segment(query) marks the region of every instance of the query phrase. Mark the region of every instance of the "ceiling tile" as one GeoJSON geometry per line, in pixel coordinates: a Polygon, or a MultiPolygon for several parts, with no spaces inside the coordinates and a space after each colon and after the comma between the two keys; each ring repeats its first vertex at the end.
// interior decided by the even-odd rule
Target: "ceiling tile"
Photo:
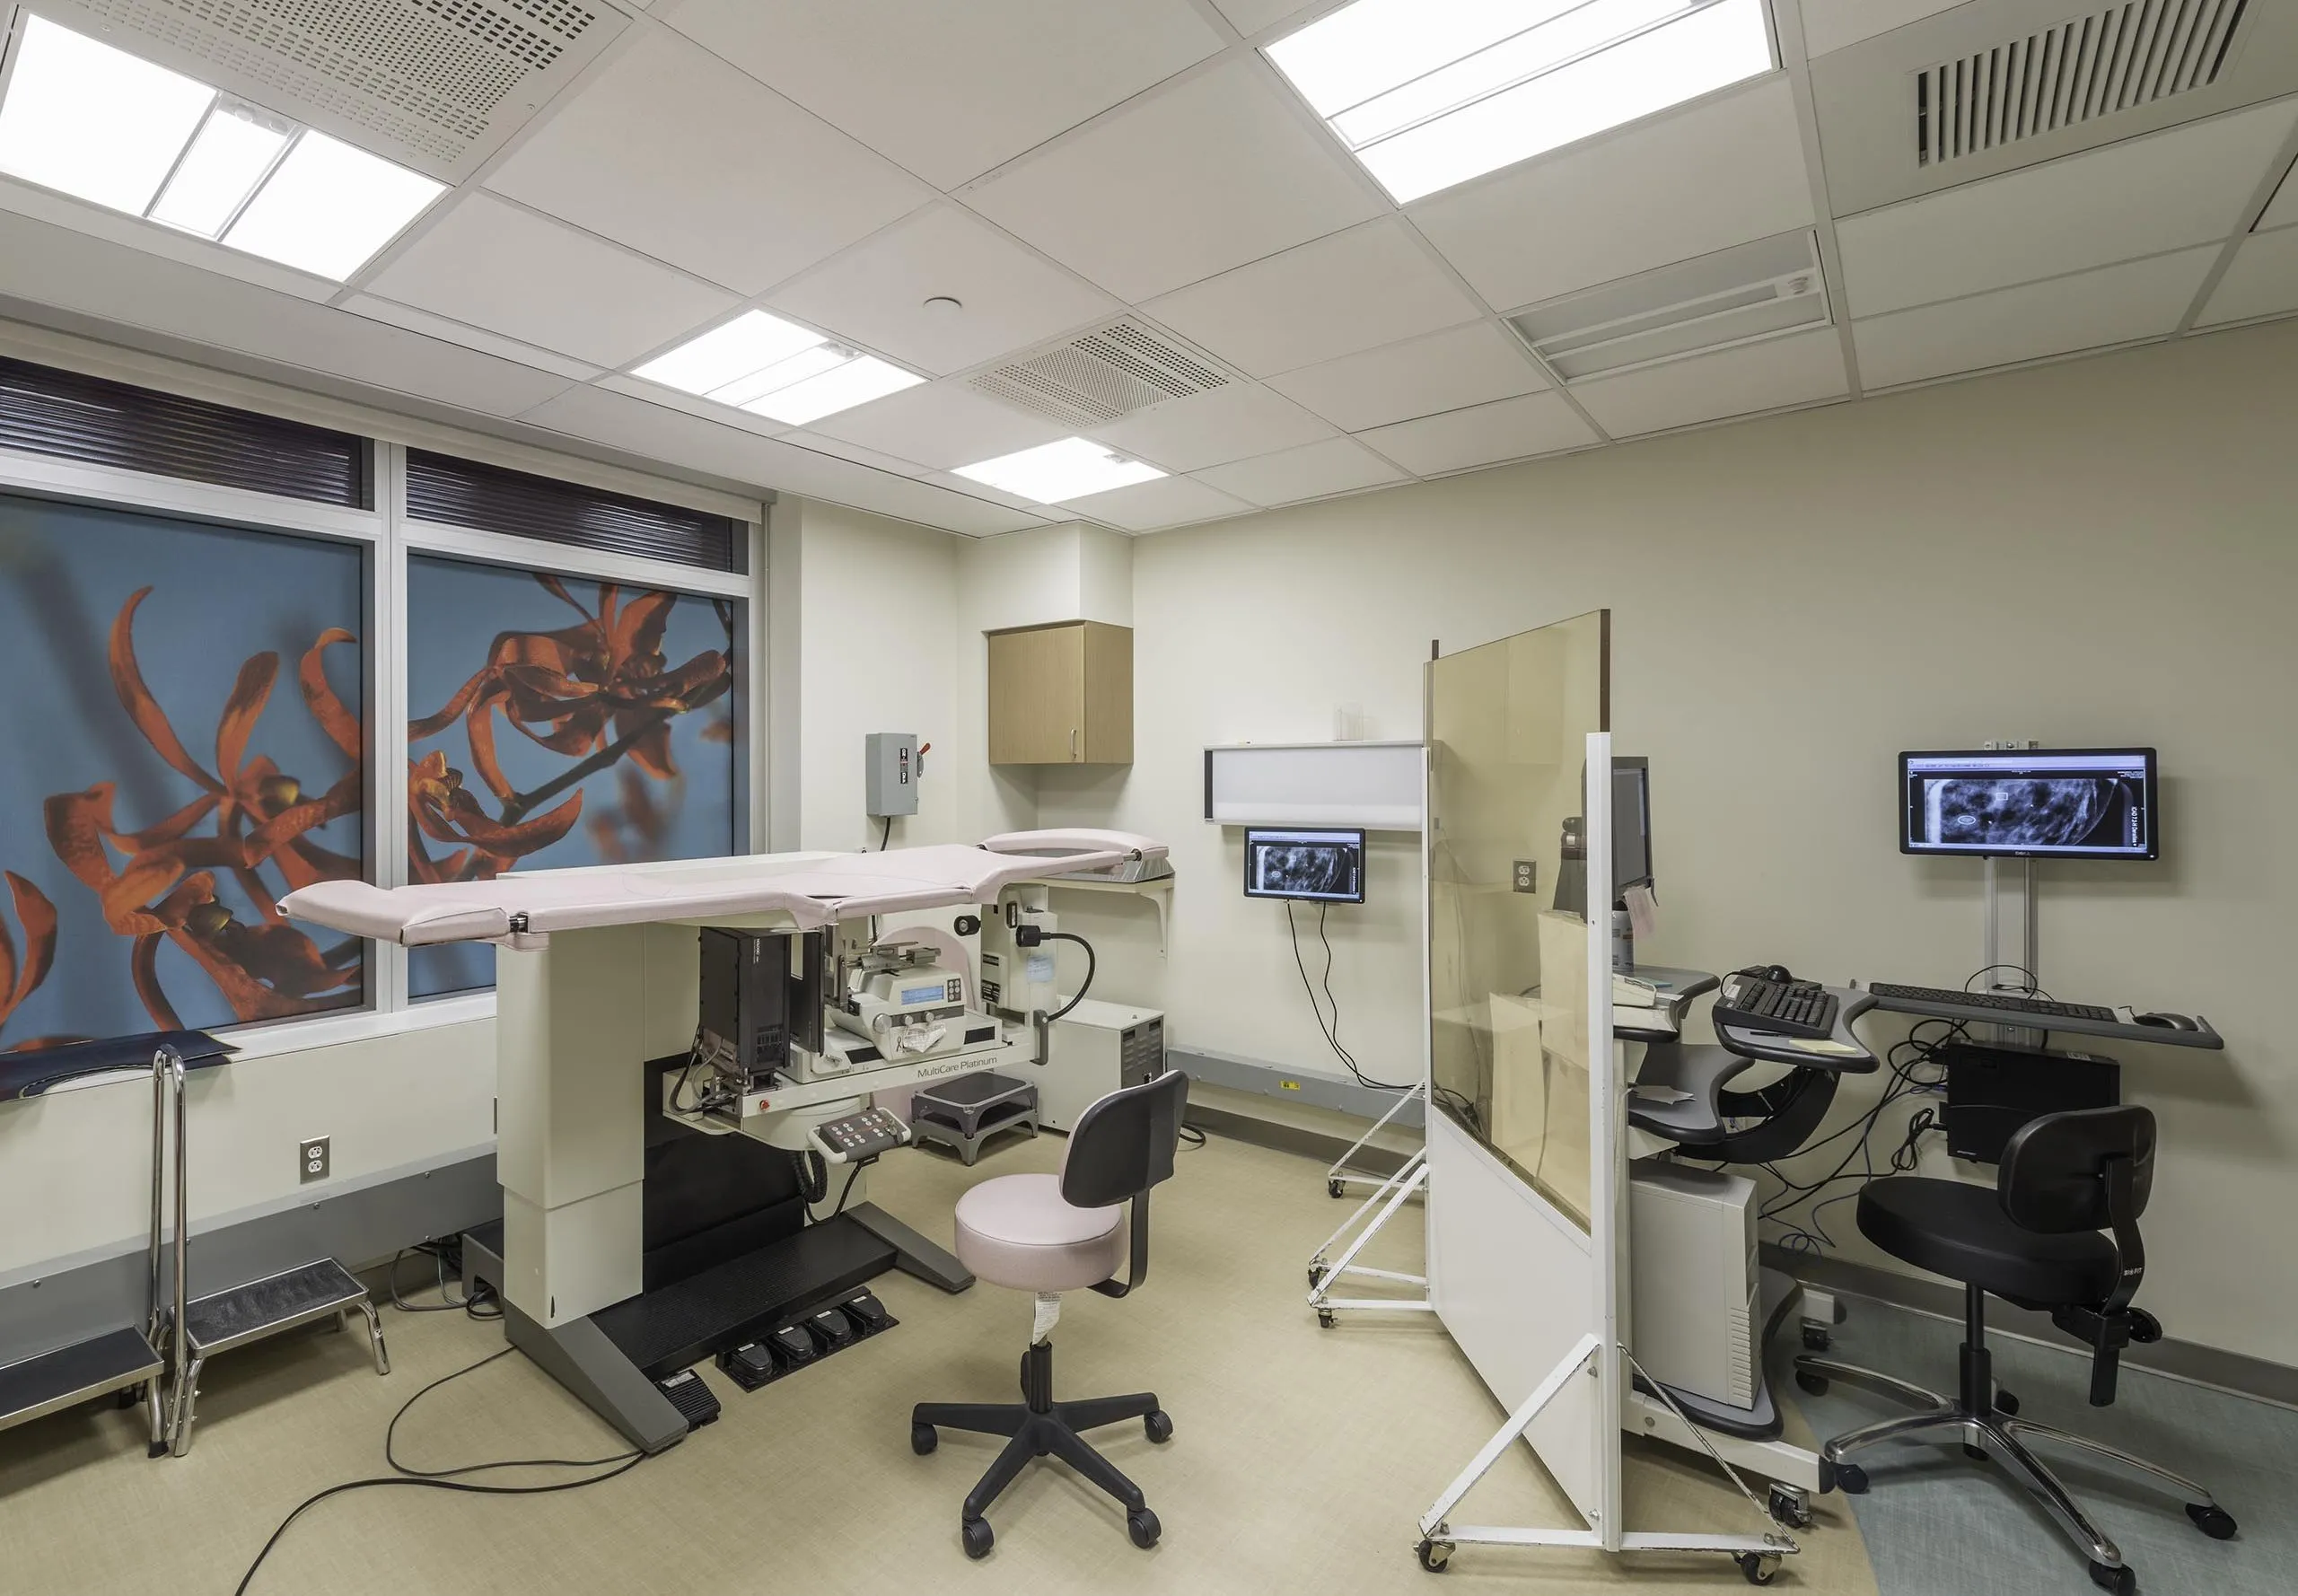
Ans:
{"type": "Polygon", "coordinates": [[[1369,218],[1384,208],[1364,180],[1283,101],[1285,92],[1253,57],[1241,56],[1135,104],[968,191],[967,204],[1130,303],[1141,301],[1369,218]]]}
{"type": "Polygon", "coordinates": [[[1538,390],[1548,384],[1513,336],[1487,322],[1480,321],[1288,373],[1271,380],[1269,384],[1346,431],[1355,431],[1538,390]]]}
{"type": "Polygon", "coordinates": [[[2167,334],[2176,327],[2219,254],[2216,247],[2206,247],[1862,320],[1854,325],[1863,386],[1867,390],[2167,334]]]}
{"type": "Polygon", "coordinates": [[[1275,505],[1407,479],[1401,472],[1347,438],[1338,438],[1208,469],[1195,475],[1200,482],[1256,504],[1275,505]]]}
{"type": "Polygon", "coordinates": [[[818,452],[898,475],[919,478],[928,475],[928,468],[854,443],[803,429],[793,429],[777,434],[782,441],[818,452]]]}
{"type": "Polygon", "coordinates": [[[268,290],[233,278],[27,217],[0,211],[0,294],[392,392],[412,395],[490,416],[512,417],[566,389],[567,379],[431,337],[268,290]]]}
{"type": "Polygon", "coordinates": [[[1629,436],[1759,411],[1844,397],[1849,389],[1838,329],[1828,327],[1573,385],[1573,394],[1601,426],[1615,437],[1629,436]]]}
{"type": "Polygon", "coordinates": [[[1812,224],[1812,202],[1791,89],[1783,75],[1771,75],[1747,88],[1417,202],[1408,214],[1495,309],[1508,311],[1592,285],[1812,224]]]}
{"type": "Polygon", "coordinates": [[[956,205],[945,203],[925,209],[822,264],[770,296],[768,305],[934,374],[946,374],[1122,311],[1118,302],[1028,250],[956,205]],[[953,311],[928,311],[924,302],[939,294],[958,299],[962,308],[953,311]]]}
{"type": "Polygon", "coordinates": [[[707,399],[627,374],[610,373],[595,379],[597,387],[680,411],[698,418],[765,436],[777,436],[794,430],[790,425],[759,415],[715,403],[707,399]]]}
{"type": "Polygon", "coordinates": [[[1954,7],[1963,0],[1799,0],[1808,56],[1818,57],[1954,7]]]}
{"type": "Polygon", "coordinates": [[[1066,502],[1064,510],[1131,531],[1142,532],[1250,512],[1254,506],[1186,476],[1172,476],[1066,502]]]}
{"type": "Polygon", "coordinates": [[[1314,7],[1317,0],[1215,0],[1215,6],[1240,33],[1250,38],[1291,15],[1314,7]]]}
{"type": "Polygon", "coordinates": [[[1556,392],[1536,393],[1373,429],[1361,434],[1363,441],[1414,473],[1427,476],[1593,444],[1601,440],[1556,392]]]}
{"type": "Polygon", "coordinates": [[[1186,0],[968,0],[962,4],[918,4],[913,0],[838,0],[837,4],[764,4],[759,0],[691,0],[663,13],[670,24],[918,175],[945,190],[982,173],[1218,51],[1226,41],[1186,0]]]}
{"type": "Polygon", "coordinates": [[[553,373],[574,381],[585,381],[601,374],[600,367],[371,294],[356,294],[345,300],[340,307],[354,313],[553,373]]]}
{"type": "Polygon", "coordinates": [[[1335,429],[1288,399],[1255,384],[1235,383],[1190,397],[1169,401],[1093,429],[1093,438],[1171,471],[1185,472],[1335,436],[1335,429]]]}
{"type": "Polygon", "coordinates": [[[365,286],[378,294],[505,336],[606,366],[619,366],[734,306],[736,299],[653,261],[481,192],[466,192],[449,212],[365,286]]]}
{"type": "Polygon", "coordinates": [[[959,380],[947,379],[916,387],[809,424],[811,431],[868,447],[935,469],[953,469],[1073,434],[1064,425],[1029,414],[980,395],[959,380]]]}
{"type": "Polygon", "coordinates": [[[1270,375],[1477,319],[1481,308],[1411,235],[1400,218],[1383,217],[1228,271],[1151,302],[1141,308],[1163,323],[1255,375],[1270,375]]]}
{"type": "Polygon", "coordinates": [[[741,293],[754,294],[877,229],[933,197],[925,184],[702,48],[660,29],[647,31],[594,79],[583,86],[487,180],[487,187],[741,293]]]}
{"type": "Polygon", "coordinates": [[[2294,164],[2284,177],[2276,192],[2256,226],[2260,231],[2298,224],[2298,164],[2294,164]]]}
{"type": "Polygon", "coordinates": [[[2198,319],[2198,325],[2212,325],[2298,311],[2298,227],[2247,238],[2198,319]]]}
{"type": "Polygon", "coordinates": [[[1841,220],[1837,227],[1850,311],[1863,318],[2219,239],[2233,230],[2298,118],[2298,105],[2267,105],[2085,152],[1841,220]]]}

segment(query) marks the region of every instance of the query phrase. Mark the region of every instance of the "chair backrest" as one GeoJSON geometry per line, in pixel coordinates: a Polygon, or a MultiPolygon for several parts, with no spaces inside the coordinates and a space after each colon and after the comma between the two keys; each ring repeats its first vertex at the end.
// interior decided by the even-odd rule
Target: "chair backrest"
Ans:
{"type": "Polygon", "coordinates": [[[1170,1071],[1148,1083],[1111,1092],[1088,1107],[1071,1132],[1061,1176],[1061,1196],[1073,1206],[1092,1208],[1110,1206],[1139,1197],[1172,1176],[1180,1126],[1187,1101],[1188,1078],[1180,1071],[1170,1071]]]}
{"type": "Polygon", "coordinates": [[[2123,1105],[2052,1113],[2030,1121],[2010,1136],[1999,1162],[1998,1197],[2005,1215],[2022,1228],[2045,1234],[2129,1227],[2147,1206],[2157,1138],[2154,1116],[2144,1107],[2123,1105]]]}

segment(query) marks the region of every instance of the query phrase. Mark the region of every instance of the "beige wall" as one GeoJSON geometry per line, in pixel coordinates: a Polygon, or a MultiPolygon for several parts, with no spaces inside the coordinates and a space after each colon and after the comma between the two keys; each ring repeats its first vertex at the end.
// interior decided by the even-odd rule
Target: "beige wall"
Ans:
{"type": "MultiPolygon", "coordinates": [[[[2282,1227],[2298,1201],[2298,1068],[2281,993],[2298,913],[2298,861],[2281,829],[2298,783],[2289,696],[2298,673],[2298,323],[2286,323],[1236,520],[1136,541],[1136,763],[1125,772],[1047,772],[1037,784],[1040,821],[1114,821],[1169,838],[1180,874],[1171,958],[1158,961],[1147,917],[1116,905],[1064,916],[1102,945],[1103,995],[1165,1007],[1176,1044],[1308,1068],[1336,1068],[1311,1022],[1277,905],[1241,899],[1238,836],[1201,820],[1201,750],[1207,743],[1329,737],[1337,703],[1363,703],[1373,737],[1419,733],[1420,671],[1432,638],[1450,651],[1602,605],[1614,610],[1616,747],[1651,756],[1662,932],[1641,950],[1649,959],[1722,969],[1760,958],[1815,976],[1957,984],[1980,961],[1978,866],[1905,859],[1894,847],[1893,754],[2030,734],[2057,747],[2151,741],[2162,750],[2165,858],[2153,866],[2065,863],[2044,870],[2040,948],[2045,979],[2061,996],[2205,1013],[2229,1039],[2223,1055],[2124,1047],[2126,1096],[2161,1115],[2164,1150],[2149,1223],[2152,1303],[2177,1337],[2298,1364],[2298,1273],[2283,1267],[2282,1227]]],[[[1368,1069],[1404,1079],[1421,1056],[1415,839],[1376,841],[1366,907],[1331,915],[1344,1036],[1368,1069]]],[[[1846,1255],[1871,1260],[1843,1204],[1829,1213],[1846,1255]]],[[[1837,1120],[1873,1098],[1855,1081],[1837,1120]]]]}

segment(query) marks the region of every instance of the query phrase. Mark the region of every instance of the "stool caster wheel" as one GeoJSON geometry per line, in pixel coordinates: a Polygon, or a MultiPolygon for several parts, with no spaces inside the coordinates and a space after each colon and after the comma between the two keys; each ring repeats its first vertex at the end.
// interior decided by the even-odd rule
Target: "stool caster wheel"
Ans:
{"type": "Polygon", "coordinates": [[[1450,1543],[1424,1539],[1417,1545],[1417,1551],[1419,1563],[1425,1571],[1442,1574],[1446,1569],[1454,1547],[1450,1543]]]}
{"type": "Polygon", "coordinates": [[[1334,1199],[1339,1199],[1345,1197],[1346,1189],[1344,1180],[1338,1177],[1328,1179],[1328,1196],[1334,1199]]]}
{"type": "Polygon", "coordinates": [[[2236,1521],[2223,1509],[2215,1504],[2188,1504],[2185,1508],[2187,1515],[2203,1533],[2214,1539],[2225,1540],[2232,1539],[2237,1532],[2236,1521]]]}
{"type": "Polygon", "coordinates": [[[1795,1374],[1795,1380],[1798,1389],[1810,1395],[1824,1396],[1829,1388],[1829,1381],[1821,1375],[1798,1369],[1795,1374]]]}
{"type": "Polygon", "coordinates": [[[2019,1399],[2013,1392],[1998,1389],[1995,1395],[1994,1404],[1996,1410],[2004,1416],[2016,1416],[2022,1408],[2019,1399]]]}
{"type": "Polygon", "coordinates": [[[1153,1512],[1145,1506],[1127,1513],[1127,1523],[1129,1536],[1135,1545],[1143,1549],[1153,1548],[1157,1543],[1161,1534],[1161,1523],[1153,1512]]]}
{"type": "Polygon", "coordinates": [[[1338,1321],[1335,1314],[1329,1310],[1320,1309],[1317,1313],[1318,1322],[1320,1329],[1330,1329],[1336,1327],[1338,1321]]]}
{"type": "Polygon", "coordinates": [[[1770,1583],[1778,1570],[1780,1560],[1778,1555],[1748,1552],[1734,1555],[1734,1559],[1747,1583],[1755,1585],[1765,1585],[1770,1583]]]}
{"type": "Polygon", "coordinates": [[[987,1556],[994,1545],[994,1532],[986,1519],[966,1519],[961,1521],[961,1539],[966,1556],[970,1559],[978,1560],[987,1556]]]}
{"type": "Polygon", "coordinates": [[[1863,1467],[1849,1463],[1838,1463],[1835,1467],[1835,1481],[1837,1489],[1846,1495],[1855,1495],[1866,1494],[1870,1487],[1869,1479],[1863,1467]]]}
{"type": "Polygon", "coordinates": [[[1148,1440],[1153,1443],[1162,1444],[1171,1438],[1173,1427],[1170,1416],[1162,1409],[1150,1411],[1144,1418],[1145,1431],[1148,1440]]]}
{"type": "Polygon", "coordinates": [[[1807,1492],[1797,1486],[1774,1481],[1767,1493],[1767,1508],[1774,1520],[1784,1527],[1794,1529],[1808,1528],[1813,1521],[1807,1492]]]}
{"type": "Polygon", "coordinates": [[[1802,1343],[1805,1350],[1815,1353],[1823,1353],[1830,1349],[1832,1342],[1831,1332],[1828,1328],[1814,1323],[1805,1322],[1801,1329],[1802,1343]]]}
{"type": "Polygon", "coordinates": [[[936,1450],[938,1443],[938,1433],[933,1425],[922,1424],[913,1424],[910,1435],[910,1442],[914,1454],[921,1456],[931,1454],[936,1450]]]}
{"type": "Polygon", "coordinates": [[[2127,1565],[2110,1566],[2098,1562],[2090,1562],[2087,1568],[2094,1583],[2116,1596],[2136,1596],[2138,1583],[2135,1570],[2127,1565]]]}

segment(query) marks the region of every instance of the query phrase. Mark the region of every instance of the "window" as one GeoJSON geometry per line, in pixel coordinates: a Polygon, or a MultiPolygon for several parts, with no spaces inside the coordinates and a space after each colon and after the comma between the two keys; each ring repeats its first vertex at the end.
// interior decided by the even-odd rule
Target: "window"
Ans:
{"type": "Polygon", "coordinates": [[[11,694],[8,757],[0,760],[0,860],[11,904],[0,928],[0,1051],[150,1030],[273,1021],[359,1006],[366,1000],[365,944],[281,923],[271,912],[276,899],[298,885],[364,874],[363,618],[368,576],[359,546],[0,495],[0,665],[11,694]]]}

